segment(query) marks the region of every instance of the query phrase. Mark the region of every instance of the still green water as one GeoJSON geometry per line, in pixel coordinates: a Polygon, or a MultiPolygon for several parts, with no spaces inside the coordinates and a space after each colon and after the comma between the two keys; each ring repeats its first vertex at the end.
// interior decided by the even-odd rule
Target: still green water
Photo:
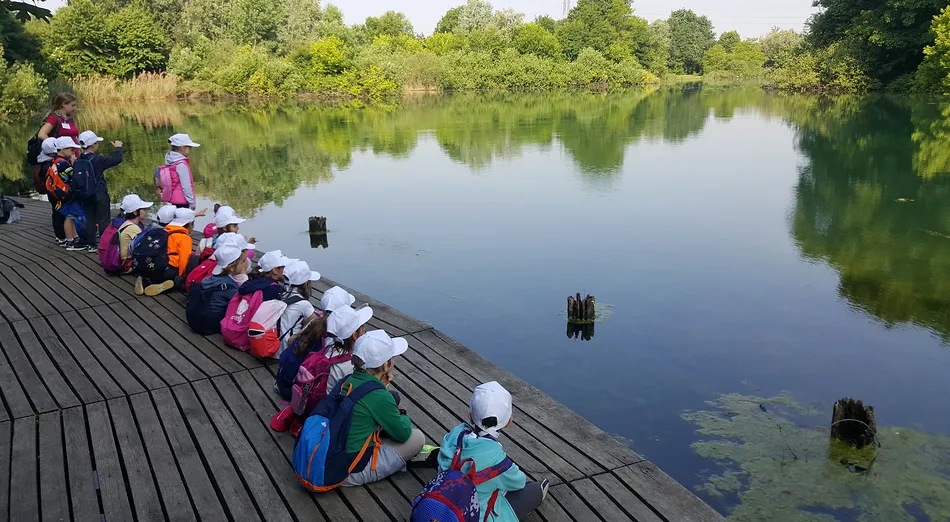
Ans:
{"type": "MultiPolygon", "coordinates": [[[[740,520],[945,520],[950,508],[934,490],[950,487],[950,417],[943,414],[950,385],[950,103],[892,97],[823,98],[686,87],[612,94],[481,95],[410,99],[393,108],[336,108],[299,104],[215,104],[171,103],[85,106],[77,118],[82,128],[126,143],[127,161],[108,175],[113,201],[130,192],[150,196],[152,175],[173,132],[186,132],[203,146],[192,157],[202,207],[223,201],[248,218],[241,230],[328,275],[434,325],[621,438],[713,505],[740,520]],[[850,395],[875,405],[887,452],[868,481],[836,465],[815,465],[827,450],[812,427],[826,423],[833,400],[850,395]],[[578,291],[596,295],[604,317],[588,342],[565,338],[564,297],[578,291]],[[311,248],[305,223],[312,214],[329,217],[329,248],[311,248]],[[804,462],[789,460],[776,422],[804,462]]],[[[0,165],[7,194],[20,186],[22,149],[36,122],[0,123],[0,165]]]]}

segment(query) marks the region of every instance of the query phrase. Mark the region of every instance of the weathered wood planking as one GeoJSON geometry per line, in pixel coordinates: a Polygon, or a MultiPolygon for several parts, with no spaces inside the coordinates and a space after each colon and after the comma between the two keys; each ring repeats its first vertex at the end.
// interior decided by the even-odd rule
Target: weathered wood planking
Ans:
{"type": "MultiPolygon", "coordinates": [[[[184,318],[185,295],[169,294],[153,298],[134,296],[134,279],[104,275],[94,254],[66,252],[49,235],[49,208],[45,202],[27,202],[22,223],[0,226],[0,505],[0,520],[130,520],[401,521],[409,519],[411,501],[435,470],[413,470],[363,488],[346,488],[315,496],[299,488],[290,465],[295,439],[269,429],[270,417],[285,405],[273,392],[274,364],[225,347],[219,335],[203,337],[190,331],[184,318]]],[[[415,424],[433,444],[466,417],[471,390],[482,381],[498,380],[514,394],[517,423],[505,431],[505,449],[532,479],[548,478],[553,484],[547,500],[526,521],[717,521],[721,516],[642,457],[547,396],[422,322],[352,289],[357,299],[374,307],[372,326],[409,339],[410,350],[398,361],[395,385],[415,424]]],[[[325,279],[315,285],[314,303],[335,282],[325,279]]]]}

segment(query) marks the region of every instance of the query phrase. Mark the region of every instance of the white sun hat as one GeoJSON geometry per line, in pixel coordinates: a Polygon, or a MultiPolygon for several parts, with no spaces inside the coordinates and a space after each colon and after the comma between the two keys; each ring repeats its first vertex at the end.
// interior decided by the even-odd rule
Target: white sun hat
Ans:
{"type": "Polygon", "coordinates": [[[168,141],[173,146],[180,147],[184,146],[195,147],[199,147],[201,144],[195,143],[191,140],[188,134],[179,133],[171,136],[168,141]]]}
{"type": "Polygon", "coordinates": [[[43,140],[41,147],[41,153],[37,157],[37,163],[43,163],[52,160],[55,156],[57,151],[56,138],[49,137],[43,140]]]}
{"type": "Polygon", "coordinates": [[[499,431],[508,425],[512,417],[512,398],[510,393],[497,382],[493,381],[476,386],[470,404],[470,412],[474,423],[482,432],[497,438],[499,431]],[[489,419],[494,419],[494,422],[489,422],[490,426],[484,423],[489,419]]]}
{"type": "Polygon", "coordinates": [[[372,318],[374,312],[369,306],[356,310],[349,306],[343,306],[333,311],[327,319],[327,331],[338,339],[343,340],[349,338],[362,326],[372,318]]]}
{"type": "Polygon", "coordinates": [[[212,275],[220,275],[225,268],[239,259],[242,253],[242,250],[235,246],[230,244],[225,244],[217,248],[214,253],[214,256],[216,264],[212,272],[212,275]]]}
{"type": "Polygon", "coordinates": [[[342,307],[351,307],[354,303],[356,299],[354,296],[339,286],[335,286],[325,291],[321,299],[321,307],[324,312],[333,312],[342,307]]]}
{"type": "Polygon", "coordinates": [[[282,254],[281,250],[276,250],[265,253],[260,259],[258,265],[261,272],[269,272],[277,268],[283,267],[287,267],[297,261],[282,254]]]}
{"type": "MultiPolygon", "coordinates": [[[[366,368],[371,369],[379,368],[394,357],[402,354],[406,352],[408,348],[408,342],[402,338],[391,338],[384,330],[375,330],[366,333],[357,340],[354,346],[353,356],[359,357],[364,363],[366,368]]],[[[336,316],[335,312],[331,317],[336,316]]]]}
{"type": "Polygon", "coordinates": [[[92,130],[88,130],[79,134],[79,143],[83,148],[87,148],[99,142],[104,141],[104,138],[99,137],[92,130]]]}
{"type": "Polygon", "coordinates": [[[151,207],[154,203],[143,201],[137,194],[128,194],[123,199],[120,205],[120,209],[127,214],[143,209],[151,207]]]}
{"type": "Polygon", "coordinates": [[[163,205],[157,212],[157,219],[160,223],[164,224],[168,224],[174,220],[175,211],[177,210],[177,207],[173,205],[163,205]]]}
{"type": "Polygon", "coordinates": [[[213,221],[216,228],[223,228],[229,225],[242,223],[246,221],[245,219],[237,217],[232,208],[230,207],[220,207],[214,216],[213,221]]]}
{"type": "Polygon", "coordinates": [[[57,151],[59,151],[68,148],[72,148],[74,149],[79,147],[71,137],[66,136],[62,136],[55,139],[55,144],[57,151]]]}
{"type": "Polygon", "coordinates": [[[291,286],[297,286],[305,284],[308,281],[317,281],[321,277],[319,273],[311,270],[308,264],[304,261],[298,260],[291,264],[285,268],[285,276],[291,286]]]}
{"type": "Polygon", "coordinates": [[[195,211],[187,208],[178,208],[175,212],[173,220],[168,224],[174,226],[179,226],[183,227],[191,223],[195,220],[195,211]]]}

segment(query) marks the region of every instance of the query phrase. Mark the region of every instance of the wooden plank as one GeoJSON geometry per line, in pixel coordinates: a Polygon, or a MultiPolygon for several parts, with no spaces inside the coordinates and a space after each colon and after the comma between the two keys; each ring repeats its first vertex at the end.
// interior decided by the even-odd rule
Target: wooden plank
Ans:
{"type": "Polygon", "coordinates": [[[336,282],[326,278],[322,278],[313,285],[320,293],[334,286],[339,286],[345,289],[355,297],[359,303],[368,303],[373,309],[374,313],[374,317],[391,325],[402,332],[392,332],[396,335],[403,335],[429,329],[431,325],[402,313],[385,304],[374,299],[367,295],[349,288],[336,282]]]}
{"type": "Polygon", "coordinates": [[[112,425],[104,401],[86,406],[86,411],[96,470],[104,515],[106,520],[134,520],[126,488],[127,479],[123,474],[120,458],[115,442],[112,425]]]}
{"type": "Polygon", "coordinates": [[[79,284],[56,266],[56,263],[47,262],[41,265],[34,265],[23,267],[19,273],[28,281],[31,273],[34,279],[42,281],[52,289],[56,290],[57,294],[65,301],[67,306],[73,309],[104,304],[101,300],[83,286],[79,284]]]}
{"type": "MultiPolygon", "coordinates": [[[[245,395],[260,420],[265,426],[283,455],[286,467],[291,465],[295,439],[287,433],[277,433],[269,430],[269,423],[271,416],[279,410],[272,391],[273,378],[265,368],[257,368],[246,372],[237,373],[232,376],[245,395]],[[263,389],[264,382],[269,381],[267,387],[263,389]]],[[[358,520],[343,501],[339,491],[335,490],[330,492],[313,496],[329,522],[353,522],[358,520]]]]}
{"type": "Polygon", "coordinates": [[[267,427],[258,420],[257,415],[249,405],[244,397],[229,377],[222,376],[213,379],[213,383],[242,429],[248,440],[257,453],[282,497],[298,520],[324,521],[323,517],[310,495],[298,485],[295,473],[280,453],[279,449],[269,435],[267,427]]]}
{"type": "Polygon", "coordinates": [[[117,302],[135,298],[134,293],[122,282],[120,277],[107,275],[99,269],[97,270],[92,270],[79,259],[66,259],[62,261],[63,265],[71,268],[75,273],[84,275],[102,290],[114,298],[117,302]]]}
{"type": "MultiPolygon", "coordinates": [[[[2,318],[7,322],[12,322],[25,319],[24,317],[19,311],[6,297],[2,292],[2,288],[0,288],[0,314],[2,314],[2,318]]],[[[21,294],[19,298],[22,298],[21,294]]]]}
{"type": "Polygon", "coordinates": [[[628,515],[639,522],[663,522],[660,516],[651,510],[640,498],[635,495],[627,488],[612,474],[604,474],[593,477],[593,481],[605,492],[607,496],[620,506],[628,515]]]}
{"type": "MultiPolygon", "coordinates": [[[[78,354],[81,349],[79,342],[95,359],[109,377],[108,382],[90,372],[91,376],[106,396],[110,398],[128,394],[140,393],[146,389],[87,324],[83,318],[76,312],[67,312],[61,316],[62,322],[67,323],[74,332],[74,336],[66,336],[65,340],[74,354],[78,354]],[[115,390],[116,385],[120,391],[117,395],[111,395],[115,390]]],[[[47,319],[57,328],[60,321],[59,316],[52,316],[47,319]]],[[[85,366],[85,355],[77,356],[77,360],[85,366]]],[[[159,386],[162,381],[158,380],[159,386]]]]}
{"type": "Polygon", "coordinates": [[[82,407],[78,407],[62,411],[68,473],[68,477],[73,520],[100,520],[100,511],[97,493],[97,478],[92,463],[92,459],[87,434],[87,425],[82,407]]]}
{"type": "MultiPolygon", "coordinates": [[[[69,312],[69,317],[61,315],[56,315],[45,318],[49,325],[49,329],[41,327],[38,332],[43,343],[50,350],[50,346],[58,344],[65,347],[102,395],[106,398],[114,398],[124,395],[124,391],[112,378],[109,373],[82,342],[74,331],[71,322],[84,327],[85,325],[74,312],[69,312]]],[[[64,364],[59,364],[61,369],[65,368],[64,364]]]]}
{"type": "MultiPolygon", "coordinates": [[[[599,520],[603,520],[592,511],[588,505],[583,502],[570,487],[567,483],[550,487],[548,497],[543,503],[554,500],[562,507],[564,512],[568,513],[576,522],[586,522],[599,520]]],[[[608,519],[604,522],[615,522],[612,520],[608,519]]],[[[619,520],[628,520],[625,516],[619,520]]]]}
{"type": "Polygon", "coordinates": [[[0,345],[9,359],[10,365],[20,382],[35,411],[41,413],[57,409],[56,403],[44,385],[42,380],[25,354],[10,325],[6,324],[0,324],[0,345]]]}
{"type": "Polygon", "coordinates": [[[174,453],[176,460],[198,516],[202,520],[225,520],[227,517],[206,469],[204,461],[191,436],[172,395],[168,387],[150,392],[168,439],[170,447],[174,453]]]}
{"type": "Polygon", "coordinates": [[[174,395],[197,442],[203,457],[216,481],[217,488],[223,498],[225,505],[235,520],[262,520],[222,444],[204,410],[190,387],[186,385],[173,387],[174,395]]]}
{"type": "MultiPolygon", "coordinates": [[[[90,309],[95,311],[106,325],[108,330],[114,331],[115,335],[105,331],[95,330],[106,340],[106,336],[116,339],[117,342],[128,346],[130,352],[138,355],[146,364],[149,369],[156,374],[168,385],[174,385],[183,383],[188,381],[154,349],[138,335],[137,331],[142,325],[133,321],[134,327],[130,326],[107,306],[103,306],[90,309]]],[[[89,320],[90,318],[84,309],[81,313],[89,320]]],[[[122,359],[127,362],[132,359],[127,357],[122,359]]],[[[107,340],[107,344],[111,346],[111,342],[107,340]]],[[[149,385],[149,389],[155,389],[149,385]]]]}
{"type": "Polygon", "coordinates": [[[185,337],[198,349],[228,373],[261,366],[263,363],[248,352],[233,349],[226,346],[219,334],[208,336],[202,336],[193,332],[185,319],[185,311],[183,306],[171,299],[168,295],[163,294],[152,298],[151,302],[161,306],[149,306],[150,311],[164,320],[166,324],[185,337]]]}
{"type": "Polygon", "coordinates": [[[19,276],[11,270],[7,270],[0,273],[0,289],[7,298],[16,308],[23,317],[27,319],[38,317],[47,313],[55,313],[55,309],[43,300],[36,291],[27,287],[19,276]],[[26,288],[27,293],[25,295],[20,288],[26,288]]]}
{"type": "Polygon", "coordinates": [[[153,479],[149,462],[147,458],[131,411],[126,397],[108,400],[108,408],[116,434],[124,468],[129,484],[133,485],[131,489],[132,505],[138,521],[157,521],[164,520],[161,502],[158,495],[158,490],[153,479]]]}
{"type": "Polygon", "coordinates": [[[145,311],[141,304],[134,301],[110,305],[117,317],[126,322],[135,333],[139,337],[159,354],[188,381],[206,378],[206,372],[220,374],[220,369],[177,335],[161,322],[145,311]],[[205,372],[198,368],[206,368],[205,372]]]}
{"type": "MultiPolygon", "coordinates": [[[[37,277],[25,266],[12,268],[12,272],[20,276],[24,282],[28,285],[57,311],[62,312],[75,309],[69,303],[81,303],[78,298],[65,286],[54,281],[48,281],[37,277]]],[[[47,260],[40,261],[44,263],[50,262],[47,260]]],[[[21,292],[26,293],[24,289],[20,288],[21,292]]]]}
{"type": "Polygon", "coordinates": [[[0,396],[3,400],[0,404],[5,403],[7,408],[0,407],[0,421],[4,421],[10,418],[19,418],[33,414],[33,409],[13,369],[8,362],[7,357],[0,348],[0,396]]]}
{"type": "Polygon", "coordinates": [[[0,521],[9,522],[9,500],[11,468],[12,436],[13,422],[8,421],[6,422],[0,422],[0,521]]]}
{"type": "Polygon", "coordinates": [[[290,522],[292,518],[260,460],[228,409],[223,404],[221,398],[207,379],[192,383],[192,387],[203,404],[207,413],[244,481],[254,498],[265,520],[290,522]]]}
{"type": "Polygon", "coordinates": [[[572,411],[555,401],[545,394],[503,369],[496,366],[457,342],[434,329],[413,335],[441,358],[429,361],[447,371],[466,373],[477,380],[483,382],[494,380],[500,383],[516,398],[519,409],[543,426],[558,426],[557,435],[588,457],[609,469],[644,460],[638,454],[572,411]]]}
{"type": "Polygon", "coordinates": [[[70,510],[66,479],[65,460],[60,411],[44,413],[39,416],[40,497],[42,508],[42,517],[44,521],[54,521],[58,522],[70,520],[70,510]]]}
{"type": "Polygon", "coordinates": [[[39,497],[37,477],[36,438],[36,417],[26,417],[14,421],[13,432],[11,470],[13,474],[10,484],[10,502],[9,517],[11,521],[39,521],[39,497]]]}
{"type": "Polygon", "coordinates": [[[32,325],[25,321],[14,323],[14,327],[24,348],[34,361],[34,365],[40,370],[47,385],[58,400],[62,393],[67,397],[64,402],[60,402],[62,407],[71,407],[79,404],[71,402],[73,397],[84,403],[89,403],[104,400],[98,389],[88,378],[83,369],[66,349],[45,320],[36,319],[36,333],[33,329],[32,325]],[[51,362],[54,366],[46,366],[51,362]],[[38,332],[41,337],[35,337],[38,332]],[[44,357],[44,353],[50,357],[44,357]]]}
{"type": "MultiPolygon", "coordinates": [[[[109,293],[104,291],[89,278],[91,274],[101,273],[101,269],[96,271],[82,270],[78,270],[64,261],[44,267],[51,272],[55,270],[63,275],[57,277],[57,279],[72,289],[89,306],[93,306],[120,301],[109,293]]],[[[38,276],[42,273],[41,271],[33,270],[38,276]]]]}
{"type": "Polygon", "coordinates": [[[589,479],[584,479],[570,483],[577,493],[586,503],[594,508],[599,516],[607,521],[637,520],[637,522],[643,522],[660,521],[647,507],[646,512],[651,518],[637,519],[633,519],[619,507],[600,489],[589,479]]]}
{"type": "MultiPolygon", "coordinates": [[[[151,397],[146,393],[140,393],[129,398],[150,464],[169,520],[176,521],[197,521],[196,516],[190,501],[186,501],[188,495],[175,462],[174,456],[168,444],[161,424],[151,402],[151,397]]],[[[225,514],[219,513],[222,518],[225,514]]]]}
{"type": "Polygon", "coordinates": [[[721,515],[663,472],[650,462],[644,461],[637,464],[630,465],[611,471],[614,475],[655,511],[672,520],[686,520],[698,522],[720,522],[724,520],[721,515]]]}
{"type": "MultiPolygon", "coordinates": [[[[98,314],[96,309],[87,309],[77,312],[88,325],[90,330],[97,337],[88,336],[83,339],[95,351],[100,354],[100,360],[108,360],[105,351],[112,353],[117,363],[128,369],[129,375],[140,382],[142,386],[148,389],[156,389],[166,386],[165,382],[146,363],[136,351],[129,346],[117,335],[113,331],[98,314]],[[99,343],[95,339],[99,337],[99,343]]],[[[119,380],[121,374],[117,371],[110,373],[119,380]]],[[[103,307],[103,311],[111,316],[111,311],[103,307]]],[[[127,377],[123,377],[121,382],[128,383],[127,377]]],[[[184,381],[179,375],[178,380],[184,381]]],[[[77,329],[77,333],[82,331],[77,329]]]]}

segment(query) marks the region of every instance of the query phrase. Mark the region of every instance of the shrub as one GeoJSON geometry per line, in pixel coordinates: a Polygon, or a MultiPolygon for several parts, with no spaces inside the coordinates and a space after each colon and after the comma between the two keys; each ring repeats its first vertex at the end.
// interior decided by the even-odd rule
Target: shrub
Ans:
{"type": "MultiPolygon", "coordinates": [[[[45,79],[34,71],[31,65],[23,63],[7,66],[5,60],[0,60],[0,114],[14,115],[27,113],[38,108],[47,100],[47,83],[45,79]]],[[[0,45],[0,55],[4,47],[0,45]]]]}

